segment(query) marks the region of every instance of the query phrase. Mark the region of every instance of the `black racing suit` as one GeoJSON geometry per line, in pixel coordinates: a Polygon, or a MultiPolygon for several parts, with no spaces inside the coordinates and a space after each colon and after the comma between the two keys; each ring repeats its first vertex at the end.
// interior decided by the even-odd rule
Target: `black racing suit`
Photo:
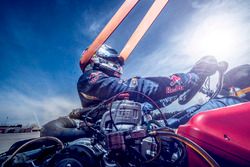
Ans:
{"type": "MultiPolygon", "coordinates": [[[[102,101],[108,99],[117,94],[126,91],[137,91],[144,94],[148,96],[155,101],[156,101],[159,107],[164,107],[168,105],[178,98],[178,96],[188,89],[195,85],[199,82],[199,76],[193,73],[186,73],[188,74],[181,73],[172,75],[169,77],[149,77],[145,78],[135,77],[125,80],[115,77],[111,77],[100,71],[94,70],[90,70],[83,73],[81,77],[79,78],[77,86],[79,95],[81,100],[82,106],[84,108],[97,105],[102,101]]],[[[146,98],[140,94],[134,93],[130,93],[130,99],[143,103],[144,102],[148,102],[146,98]]]]}

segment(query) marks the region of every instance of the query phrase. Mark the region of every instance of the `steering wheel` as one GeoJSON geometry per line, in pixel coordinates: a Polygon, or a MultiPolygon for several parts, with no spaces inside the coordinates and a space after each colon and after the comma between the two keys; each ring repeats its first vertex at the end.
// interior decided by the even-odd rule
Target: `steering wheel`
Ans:
{"type": "MultiPolygon", "coordinates": [[[[182,105],[187,104],[197,93],[201,89],[207,78],[208,77],[205,77],[201,79],[201,82],[194,86],[190,89],[186,90],[183,94],[179,96],[178,101],[179,104],[182,105]]],[[[211,97],[212,98],[216,97],[220,92],[223,84],[224,74],[228,67],[228,63],[224,61],[222,61],[218,63],[217,70],[219,73],[219,78],[216,91],[214,93],[211,97]]]]}

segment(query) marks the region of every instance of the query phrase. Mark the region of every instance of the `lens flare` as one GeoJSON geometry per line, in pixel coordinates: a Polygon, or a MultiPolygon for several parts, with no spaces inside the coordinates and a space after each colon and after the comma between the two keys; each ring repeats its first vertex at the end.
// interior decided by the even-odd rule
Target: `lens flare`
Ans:
{"type": "Polygon", "coordinates": [[[207,18],[193,29],[189,39],[188,38],[187,52],[194,56],[195,58],[200,57],[206,55],[212,55],[217,57],[217,59],[222,60],[226,60],[231,58],[229,57],[235,56],[239,47],[240,41],[240,39],[245,38],[241,36],[241,31],[239,26],[234,24],[234,20],[228,16],[222,15],[220,16],[214,16],[207,18]]]}

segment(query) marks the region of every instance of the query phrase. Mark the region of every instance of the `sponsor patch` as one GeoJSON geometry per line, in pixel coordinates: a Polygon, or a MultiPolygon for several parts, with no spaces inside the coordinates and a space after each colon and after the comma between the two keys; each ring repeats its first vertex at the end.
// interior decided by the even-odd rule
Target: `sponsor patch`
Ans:
{"type": "Polygon", "coordinates": [[[176,85],[175,87],[166,87],[166,93],[169,94],[173,93],[184,90],[184,87],[180,85],[176,85]]]}
{"type": "Polygon", "coordinates": [[[170,86],[172,86],[177,85],[175,84],[181,85],[181,78],[180,77],[176,75],[173,75],[169,78],[171,79],[170,86]]]}
{"type": "Polygon", "coordinates": [[[133,88],[137,87],[138,83],[138,78],[134,77],[135,78],[132,78],[130,82],[129,87],[133,88]]]}
{"type": "Polygon", "coordinates": [[[174,96],[173,96],[162,99],[159,101],[162,105],[164,107],[168,106],[170,104],[178,98],[178,96],[176,95],[174,96]]]}

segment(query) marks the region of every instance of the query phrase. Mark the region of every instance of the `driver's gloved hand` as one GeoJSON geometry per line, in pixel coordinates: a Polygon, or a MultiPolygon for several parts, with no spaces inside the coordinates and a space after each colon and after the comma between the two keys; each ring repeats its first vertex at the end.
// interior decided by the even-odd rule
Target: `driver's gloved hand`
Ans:
{"type": "Polygon", "coordinates": [[[188,81],[186,85],[186,89],[178,98],[178,103],[182,105],[183,105],[190,101],[194,96],[201,88],[207,77],[208,77],[214,74],[218,69],[218,64],[216,59],[212,56],[205,56],[198,61],[186,76],[189,79],[185,79],[188,81]]]}
{"type": "Polygon", "coordinates": [[[204,56],[206,57],[202,57],[199,61],[196,62],[194,66],[190,71],[190,73],[193,73],[198,75],[201,79],[205,79],[207,77],[212,75],[217,71],[218,67],[218,63],[215,57],[211,56],[204,56]]]}

